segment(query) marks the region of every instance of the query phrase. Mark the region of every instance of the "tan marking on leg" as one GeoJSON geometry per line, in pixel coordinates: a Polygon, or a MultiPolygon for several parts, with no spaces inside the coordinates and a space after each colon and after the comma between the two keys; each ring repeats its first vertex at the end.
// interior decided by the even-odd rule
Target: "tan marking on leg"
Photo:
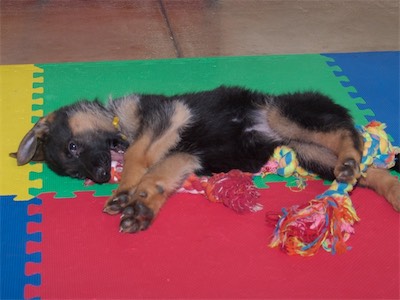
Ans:
{"type": "Polygon", "coordinates": [[[300,143],[294,142],[289,142],[289,146],[293,148],[300,157],[307,161],[311,161],[327,167],[334,168],[337,161],[337,156],[330,149],[314,144],[309,143],[309,144],[300,143]]]}
{"type": "Polygon", "coordinates": [[[191,173],[201,166],[196,156],[184,153],[175,153],[168,156],[150,169],[143,177],[137,188],[133,191],[125,191],[116,198],[116,203],[110,203],[110,207],[105,208],[105,212],[114,214],[122,211],[120,226],[120,230],[124,232],[135,232],[147,229],[162,207],[171,193],[175,192],[177,188],[181,185],[183,180],[191,173]],[[118,207],[113,210],[113,205],[118,207]]]}
{"type": "Polygon", "coordinates": [[[360,139],[360,149],[357,149],[354,140],[353,133],[344,129],[326,133],[316,132],[310,135],[313,142],[319,141],[319,143],[332,150],[337,156],[337,162],[334,169],[335,176],[339,181],[350,182],[360,177],[360,171],[359,167],[362,156],[362,147],[363,143],[359,134],[356,138],[360,139]]]}
{"type": "Polygon", "coordinates": [[[172,123],[171,127],[174,128],[178,129],[184,126],[188,125],[192,116],[190,111],[189,109],[184,103],[180,102],[176,102],[175,105],[175,109],[174,114],[172,117],[171,123],[172,123]]]}
{"type": "MultiPolygon", "coordinates": [[[[180,141],[180,130],[189,123],[191,115],[189,110],[184,104],[177,102],[175,106],[175,110],[173,115],[171,118],[171,124],[169,128],[164,131],[161,135],[154,138],[152,132],[148,131],[144,133],[129,147],[124,156],[124,167],[121,180],[118,189],[114,194],[118,194],[120,191],[129,190],[133,192],[136,186],[138,185],[142,178],[152,166],[156,164],[165,157],[171,148],[172,148],[180,141]]],[[[106,203],[106,207],[111,202],[114,197],[113,195],[106,203]]]]}
{"type": "Polygon", "coordinates": [[[132,145],[128,148],[124,155],[124,166],[118,190],[126,190],[136,186],[139,182],[148,169],[154,162],[146,155],[147,151],[150,146],[152,138],[149,133],[145,133],[132,145]]]}
{"type": "Polygon", "coordinates": [[[396,211],[400,212],[400,183],[399,179],[395,176],[391,175],[388,170],[372,167],[368,168],[366,173],[366,177],[361,177],[359,181],[361,185],[372,189],[384,197],[393,207],[396,211]]]}
{"type": "Polygon", "coordinates": [[[175,110],[171,120],[171,124],[169,128],[159,136],[156,138],[153,137],[151,132],[145,132],[127,151],[124,156],[125,160],[120,187],[123,188],[130,186],[136,185],[142,176],[146,173],[147,169],[154,165],[164,157],[168,152],[172,148],[180,141],[180,129],[187,125],[191,116],[190,112],[184,104],[178,102],[175,106],[175,110]]]}
{"type": "MultiPolygon", "coordinates": [[[[339,156],[339,153],[343,151],[343,148],[354,148],[353,141],[351,135],[351,133],[343,129],[327,132],[322,132],[315,130],[308,130],[301,127],[292,121],[281,115],[278,109],[270,109],[267,113],[268,122],[271,128],[278,133],[281,138],[290,140],[291,139],[314,143],[320,145],[329,149],[339,156]]],[[[361,153],[362,149],[354,149],[361,153]]]]}
{"type": "Polygon", "coordinates": [[[173,115],[171,119],[171,125],[162,135],[152,142],[146,154],[149,160],[155,163],[159,160],[166,154],[168,150],[174,147],[180,140],[180,130],[189,124],[191,116],[189,109],[183,103],[177,102],[175,105],[175,110],[173,115]],[[165,151],[160,150],[165,148],[165,151]]]}
{"type": "Polygon", "coordinates": [[[290,139],[297,136],[297,135],[302,134],[302,130],[294,123],[283,116],[282,115],[279,110],[275,108],[270,108],[272,109],[266,110],[266,118],[271,129],[273,129],[281,139],[290,139]]]}
{"type": "Polygon", "coordinates": [[[362,149],[356,149],[353,140],[352,133],[346,130],[340,129],[342,130],[338,130],[324,133],[325,132],[308,132],[308,139],[313,143],[322,145],[327,148],[332,150],[336,155],[340,156],[340,153],[344,152],[348,152],[353,153],[351,152],[356,151],[359,157],[362,152],[362,149]]]}
{"type": "Polygon", "coordinates": [[[200,168],[200,164],[196,156],[184,153],[177,153],[170,155],[156,165],[144,176],[139,184],[135,193],[138,196],[135,198],[140,198],[139,194],[148,194],[145,199],[141,200],[145,205],[153,210],[154,214],[157,214],[160,209],[169,195],[175,192],[181,185],[188,175],[192,174],[196,169],[200,168]]]}
{"type": "MultiPolygon", "coordinates": [[[[303,128],[281,115],[278,109],[270,109],[267,114],[269,123],[272,129],[277,132],[281,138],[289,140],[293,139],[297,142],[312,143],[326,148],[332,151],[337,157],[337,162],[334,171],[335,176],[343,181],[349,182],[354,177],[359,178],[359,172],[358,167],[361,161],[362,149],[357,149],[353,140],[352,132],[343,129],[327,132],[320,132],[316,130],[311,131],[303,128]],[[344,167],[351,160],[355,162],[354,171],[352,176],[345,176],[344,167]]],[[[361,140],[361,136],[357,137],[361,140]]]]}

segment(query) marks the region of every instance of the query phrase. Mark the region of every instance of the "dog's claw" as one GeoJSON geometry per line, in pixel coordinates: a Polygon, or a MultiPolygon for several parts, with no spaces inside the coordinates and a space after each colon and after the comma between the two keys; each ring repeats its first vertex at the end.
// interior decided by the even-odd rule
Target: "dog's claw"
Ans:
{"type": "Polygon", "coordinates": [[[122,208],[116,203],[111,203],[104,207],[103,212],[111,215],[115,215],[119,213],[120,213],[120,212],[122,208]]]}

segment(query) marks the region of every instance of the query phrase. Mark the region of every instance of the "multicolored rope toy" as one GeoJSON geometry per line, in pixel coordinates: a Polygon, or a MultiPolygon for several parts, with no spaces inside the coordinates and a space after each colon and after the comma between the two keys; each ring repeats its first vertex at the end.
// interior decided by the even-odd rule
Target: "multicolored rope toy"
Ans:
{"type": "MultiPolygon", "coordinates": [[[[288,209],[283,209],[275,229],[273,238],[269,247],[279,247],[289,254],[297,254],[303,256],[312,256],[321,248],[334,254],[346,252],[349,248],[345,243],[354,232],[353,225],[360,220],[354,208],[349,195],[357,181],[348,184],[333,181],[329,189],[312,200],[307,205],[299,206],[294,206],[288,209]]],[[[364,150],[360,168],[363,177],[368,167],[373,165],[382,168],[391,168],[395,163],[395,156],[399,149],[392,146],[384,130],[385,124],[374,121],[365,126],[358,128],[364,139],[364,150]]],[[[298,166],[293,150],[282,149],[282,147],[275,150],[274,160],[280,165],[276,173],[285,176],[308,174],[298,166]]]]}
{"type": "Polygon", "coordinates": [[[238,213],[252,212],[256,212],[263,209],[262,204],[257,203],[257,199],[261,196],[260,195],[252,180],[253,174],[244,172],[237,170],[232,170],[226,173],[219,173],[209,177],[204,176],[200,177],[193,174],[188,178],[186,180],[178,191],[180,192],[196,194],[200,194],[212,202],[221,203],[238,213]]]}

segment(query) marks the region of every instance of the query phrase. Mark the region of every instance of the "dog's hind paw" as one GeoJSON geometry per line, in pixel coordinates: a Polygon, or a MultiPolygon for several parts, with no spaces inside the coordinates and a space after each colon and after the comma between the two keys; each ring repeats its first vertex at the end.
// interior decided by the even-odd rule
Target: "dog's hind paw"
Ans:
{"type": "Polygon", "coordinates": [[[360,172],[359,165],[354,158],[350,158],[348,159],[347,159],[341,164],[335,167],[335,171],[334,171],[337,181],[342,182],[350,183],[355,179],[356,179],[360,176],[360,172]]]}

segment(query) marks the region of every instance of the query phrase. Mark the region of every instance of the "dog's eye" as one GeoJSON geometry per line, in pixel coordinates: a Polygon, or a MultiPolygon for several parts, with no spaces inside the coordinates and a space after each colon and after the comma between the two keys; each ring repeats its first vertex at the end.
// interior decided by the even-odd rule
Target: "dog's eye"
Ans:
{"type": "Polygon", "coordinates": [[[116,138],[108,140],[109,146],[111,150],[119,151],[121,150],[123,151],[127,149],[129,145],[127,141],[123,139],[119,138],[116,138]]]}
{"type": "Polygon", "coordinates": [[[66,174],[71,177],[73,178],[84,179],[85,179],[85,175],[84,177],[79,171],[69,170],[65,172],[67,173],[66,174]]]}
{"type": "Polygon", "coordinates": [[[70,153],[74,156],[78,156],[79,152],[78,154],[78,147],[74,142],[70,142],[68,146],[68,149],[70,153]]]}
{"type": "Polygon", "coordinates": [[[110,146],[112,149],[116,149],[118,147],[119,143],[120,142],[116,139],[112,139],[110,142],[110,146]]]}
{"type": "Polygon", "coordinates": [[[80,174],[80,172],[75,172],[72,177],[80,179],[84,179],[85,177],[80,174]]]}

